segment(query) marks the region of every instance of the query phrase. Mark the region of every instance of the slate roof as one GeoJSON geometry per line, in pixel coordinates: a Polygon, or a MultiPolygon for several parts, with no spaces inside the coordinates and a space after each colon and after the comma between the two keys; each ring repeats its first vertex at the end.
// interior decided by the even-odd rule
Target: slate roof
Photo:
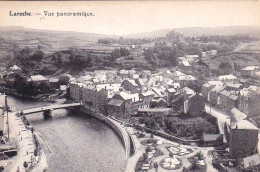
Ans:
{"type": "Polygon", "coordinates": [[[121,106],[122,105],[124,101],[123,100],[115,99],[111,99],[108,104],[108,105],[117,106],[121,106]]]}

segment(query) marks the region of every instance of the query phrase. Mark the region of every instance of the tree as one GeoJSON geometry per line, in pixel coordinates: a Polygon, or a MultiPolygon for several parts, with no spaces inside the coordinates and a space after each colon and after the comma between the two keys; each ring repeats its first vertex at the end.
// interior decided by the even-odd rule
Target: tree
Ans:
{"type": "Polygon", "coordinates": [[[198,160],[204,160],[205,158],[201,151],[200,151],[196,153],[196,155],[198,158],[198,160]]]}
{"type": "Polygon", "coordinates": [[[149,147],[146,147],[145,151],[146,153],[151,152],[152,149],[151,146],[147,146],[149,147]]]}
{"type": "Polygon", "coordinates": [[[218,67],[219,68],[218,72],[219,70],[219,74],[230,74],[233,70],[232,65],[228,62],[221,62],[218,67]]]}
{"type": "Polygon", "coordinates": [[[148,157],[147,153],[143,153],[142,158],[143,156],[143,161],[146,161],[148,157]]]}
{"type": "Polygon", "coordinates": [[[196,161],[193,161],[191,164],[190,168],[193,172],[194,171],[200,168],[199,167],[199,166],[196,161]]]}
{"type": "Polygon", "coordinates": [[[50,83],[46,81],[44,81],[40,83],[38,87],[42,94],[43,93],[49,93],[51,89],[50,87],[50,83]]]}
{"type": "Polygon", "coordinates": [[[28,167],[28,164],[25,160],[23,165],[25,169],[26,168],[28,167]]]}

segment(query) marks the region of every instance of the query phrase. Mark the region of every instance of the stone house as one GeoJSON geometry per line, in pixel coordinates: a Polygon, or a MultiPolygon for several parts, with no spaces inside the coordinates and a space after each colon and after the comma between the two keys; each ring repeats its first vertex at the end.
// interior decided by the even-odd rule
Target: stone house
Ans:
{"type": "Polygon", "coordinates": [[[242,113],[242,112],[235,108],[234,107],[231,111],[231,118],[229,128],[229,141],[228,139],[230,152],[232,157],[237,159],[239,158],[243,158],[257,153],[258,139],[258,128],[248,121],[247,118],[246,114],[242,113]]]}
{"type": "Polygon", "coordinates": [[[239,98],[238,105],[238,109],[244,113],[251,117],[254,117],[260,115],[260,90],[255,91],[245,88],[240,91],[238,96],[239,98]]]}
{"type": "Polygon", "coordinates": [[[259,70],[259,66],[248,66],[246,67],[241,70],[241,74],[244,76],[252,76],[255,72],[259,70]]]}
{"type": "Polygon", "coordinates": [[[218,105],[219,103],[219,93],[226,88],[226,86],[218,85],[217,85],[212,89],[210,90],[209,95],[209,102],[215,105],[218,105]]]}
{"type": "Polygon", "coordinates": [[[209,91],[215,87],[215,85],[208,83],[206,83],[202,85],[201,90],[202,95],[208,102],[209,98],[209,91]]]}
{"type": "Polygon", "coordinates": [[[230,95],[227,100],[227,102],[228,100],[226,109],[229,110],[233,109],[234,108],[238,108],[238,96],[236,95],[230,95]]]}
{"type": "Polygon", "coordinates": [[[131,93],[137,93],[141,90],[140,89],[136,82],[134,81],[136,80],[124,80],[122,83],[122,87],[123,87],[125,91],[129,91],[131,93]]]}
{"type": "Polygon", "coordinates": [[[184,113],[189,114],[193,116],[201,116],[203,113],[205,109],[205,99],[200,95],[196,93],[197,94],[194,94],[190,96],[185,100],[184,101],[184,113]]]}
{"type": "Polygon", "coordinates": [[[71,83],[69,87],[69,90],[70,94],[69,94],[71,99],[77,102],[81,102],[82,101],[83,91],[83,85],[78,83],[71,83]]]}
{"type": "Polygon", "coordinates": [[[148,92],[141,93],[140,96],[140,97],[143,101],[144,107],[145,107],[149,108],[150,106],[150,104],[152,100],[154,97],[154,92],[150,91],[146,91],[148,92]]]}
{"type": "Polygon", "coordinates": [[[228,105],[228,97],[232,94],[226,90],[221,90],[223,91],[219,92],[219,104],[218,104],[221,108],[226,110],[228,105]]]}
{"type": "Polygon", "coordinates": [[[187,61],[183,61],[178,65],[178,69],[179,69],[183,72],[188,72],[192,73],[193,71],[193,66],[187,61]]]}

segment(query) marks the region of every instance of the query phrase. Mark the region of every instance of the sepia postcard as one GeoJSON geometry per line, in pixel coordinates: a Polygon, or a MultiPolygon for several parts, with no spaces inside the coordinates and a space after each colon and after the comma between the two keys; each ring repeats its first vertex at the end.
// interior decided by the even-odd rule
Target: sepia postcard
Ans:
{"type": "Polygon", "coordinates": [[[0,1],[0,172],[176,172],[260,172],[260,1],[199,1],[194,1],[0,1]]]}

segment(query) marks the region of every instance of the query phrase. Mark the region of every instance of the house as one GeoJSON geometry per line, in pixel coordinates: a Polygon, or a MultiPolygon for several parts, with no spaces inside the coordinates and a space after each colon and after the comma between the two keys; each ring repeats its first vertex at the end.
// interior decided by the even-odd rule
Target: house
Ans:
{"type": "Polygon", "coordinates": [[[193,84],[196,80],[196,78],[194,76],[190,75],[186,75],[184,76],[180,76],[179,78],[179,82],[182,87],[185,87],[189,85],[189,84],[193,84]]]}
{"type": "Polygon", "coordinates": [[[259,70],[260,68],[259,66],[248,66],[246,67],[241,70],[241,74],[244,76],[252,76],[255,72],[259,70]]]}
{"type": "Polygon", "coordinates": [[[166,100],[162,98],[157,98],[159,99],[153,99],[150,104],[151,104],[151,107],[154,108],[164,108],[162,107],[166,108],[168,104],[166,100]]]}
{"type": "Polygon", "coordinates": [[[202,85],[201,90],[202,95],[208,102],[209,98],[209,91],[215,87],[215,85],[208,83],[206,83],[202,85]]]}
{"type": "Polygon", "coordinates": [[[188,114],[192,116],[199,116],[203,115],[203,113],[205,109],[205,99],[200,95],[196,93],[196,94],[191,95],[185,100],[184,101],[184,113],[188,114]]]}
{"type": "Polygon", "coordinates": [[[259,115],[260,115],[260,88],[254,89],[254,87],[250,86],[252,87],[245,88],[239,91],[239,95],[238,96],[239,98],[238,109],[244,113],[251,117],[255,117],[259,115]]]}
{"type": "Polygon", "coordinates": [[[102,88],[97,88],[97,86],[92,87],[90,86],[83,86],[82,91],[82,101],[83,105],[89,108],[95,109],[96,110],[102,113],[107,114],[107,104],[109,100],[108,95],[108,90],[106,90],[102,88]]]}
{"type": "Polygon", "coordinates": [[[108,95],[107,96],[108,98],[112,98],[115,94],[120,92],[123,91],[123,87],[122,89],[121,84],[100,84],[96,85],[96,90],[99,91],[102,89],[106,90],[108,95]]]}
{"type": "Polygon", "coordinates": [[[100,73],[99,73],[95,75],[92,80],[94,80],[92,81],[96,84],[108,83],[108,80],[106,74],[100,73]]]}
{"type": "Polygon", "coordinates": [[[154,97],[155,93],[152,91],[149,91],[141,93],[141,95],[140,96],[142,100],[143,98],[144,107],[145,107],[149,108],[150,106],[150,104],[152,100],[154,97]]]}
{"type": "Polygon", "coordinates": [[[66,91],[67,89],[67,85],[60,85],[59,89],[61,90],[59,91],[66,91]]]}
{"type": "Polygon", "coordinates": [[[178,63],[179,64],[183,62],[183,61],[187,61],[186,57],[177,57],[178,63]]]}
{"type": "Polygon", "coordinates": [[[122,87],[123,87],[125,91],[129,91],[131,93],[137,93],[141,90],[140,89],[136,82],[134,81],[136,80],[131,80],[133,79],[129,80],[124,80],[122,83],[122,87]]]}
{"type": "Polygon", "coordinates": [[[52,78],[50,79],[49,80],[51,89],[53,90],[58,89],[60,88],[59,81],[59,79],[57,78],[52,78]]]}
{"type": "Polygon", "coordinates": [[[35,84],[39,84],[46,81],[47,82],[49,82],[49,79],[41,75],[34,75],[30,77],[29,81],[31,81],[35,83],[35,84]]]}
{"type": "Polygon", "coordinates": [[[71,99],[77,102],[81,102],[82,101],[83,91],[83,84],[79,83],[71,83],[69,86],[70,99],[71,99]]]}
{"type": "Polygon", "coordinates": [[[207,53],[205,52],[201,52],[201,58],[206,58],[207,57],[207,53]]]}
{"type": "Polygon", "coordinates": [[[231,113],[231,117],[229,127],[229,135],[230,133],[229,140],[229,146],[230,152],[232,157],[238,159],[238,158],[242,158],[253,155],[257,152],[258,140],[258,128],[253,124],[247,120],[247,115],[235,108],[234,108],[230,111],[231,113]]]}
{"type": "Polygon", "coordinates": [[[144,103],[142,99],[140,97],[138,93],[133,94],[129,94],[125,92],[122,92],[115,94],[112,98],[108,103],[108,114],[113,114],[118,116],[121,115],[130,115],[136,113],[139,108],[143,108],[144,107],[144,103]],[[121,100],[123,101],[118,101],[121,100]]]}
{"type": "Polygon", "coordinates": [[[169,88],[166,90],[167,96],[167,102],[171,102],[175,97],[176,93],[176,90],[173,88],[169,88]]]}
{"type": "Polygon", "coordinates": [[[224,84],[228,87],[226,89],[230,91],[230,90],[237,91],[242,90],[240,89],[244,86],[242,84],[236,83],[226,83],[224,84]]]}
{"type": "Polygon", "coordinates": [[[10,70],[14,72],[21,71],[21,68],[16,65],[15,65],[11,67],[10,66],[10,70]]]}
{"type": "Polygon", "coordinates": [[[141,78],[139,78],[135,80],[135,83],[139,86],[137,87],[141,88],[141,92],[145,91],[145,84],[143,79],[141,78]]]}
{"type": "Polygon", "coordinates": [[[136,72],[135,70],[127,70],[123,69],[119,71],[119,76],[124,80],[125,79],[132,78],[133,75],[137,73],[136,72]]]}
{"type": "Polygon", "coordinates": [[[150,89],[153,93],[154,91],[154,98],[156,99],[163,98],[164,100],[168,100],[167,99],[166,89],[163,87],[153,87],[150,89]]]}
{"type": "Polygon", "coordinates": [[[217,84],[214,88],[209,91],[209,102],[215,105],[218,105],[219,103],[219,93],[226,88],[226,86],[218,85],[217,84]]]}
{"type": "Polygon", "coordinates": [[[199,56],[197,55],[187,55],[185,56],[188,62],[190,63],[194,63],[198,61],[199,60],[199,56]]]}
{"type": "Polygon", "coordinates": [[[179,69],[183,72],[188,72],[192,73],[193,71],[193,66],[187,61],[183,61],[178,65],[178,69],[179,69]]]}
{"type": "Polygon", "coordinates": [[[218,55],[217,54],[217,50],[210,50],[212,56],[218,55]]]}
{"type": "Polygon", "coordinates": [[[260,154],[254,154],[254,155],[247,157],[243,158],[242,163],[243,161],[244,168],[248,168],[254,166],[258,166],[260,163],[260,154]]]}
{"type": "Polygon", "coordinates": [[[208,134],[204,133],[202,137],[204,147],[205,146],[219,146],[223,144],[223,134],[208,134]]]}
{"type": "Polygon", "coordinates": [[[224,82],[234,82],[238,81],[238,78],[236,76],[232,75],[220,75],[222,76],[218,76],[217,79],[218,80],[224,82]]]}
{"type": "Polygon", "coordinates": [[[228,103],[228,97],[232,94],[230,92],[226,90],[223,90],[219,92],[219,104],[218,105],[223,109],[227,109],[228,103]]]}
{"type": "Polygon", "coordinates": [[[195,94],[195,91],[194,91],[188,87],[184,87],[182,90],[182,92],[181,92],[184,98],[185,99],[186,99],[190,96],[195,94]]]}
{"type": "Polygon", "coordinates": [[[230,95],[227,100],[227,105],[226,109],[229,110],[233,109],[234,108],[238,108],[238,105],[239,101],[237,100],[239,100],[237,95],[230,95]]]}
{"type": "Polygon", "coordinates": [[[109,115],[113,115],[118,116],[124,112],[124,100],[118,99],[111,99],[108,103],[108,113],[109,115]]]}
{"type": "Polygon", "coordinates": [[[85,84],[89,83],[90,82],[94,82],[92,80],[94,77],[88,74],[88,75],[81,76],[81,77],[77,79],[78,81],[79,82],[85,84]]]}

